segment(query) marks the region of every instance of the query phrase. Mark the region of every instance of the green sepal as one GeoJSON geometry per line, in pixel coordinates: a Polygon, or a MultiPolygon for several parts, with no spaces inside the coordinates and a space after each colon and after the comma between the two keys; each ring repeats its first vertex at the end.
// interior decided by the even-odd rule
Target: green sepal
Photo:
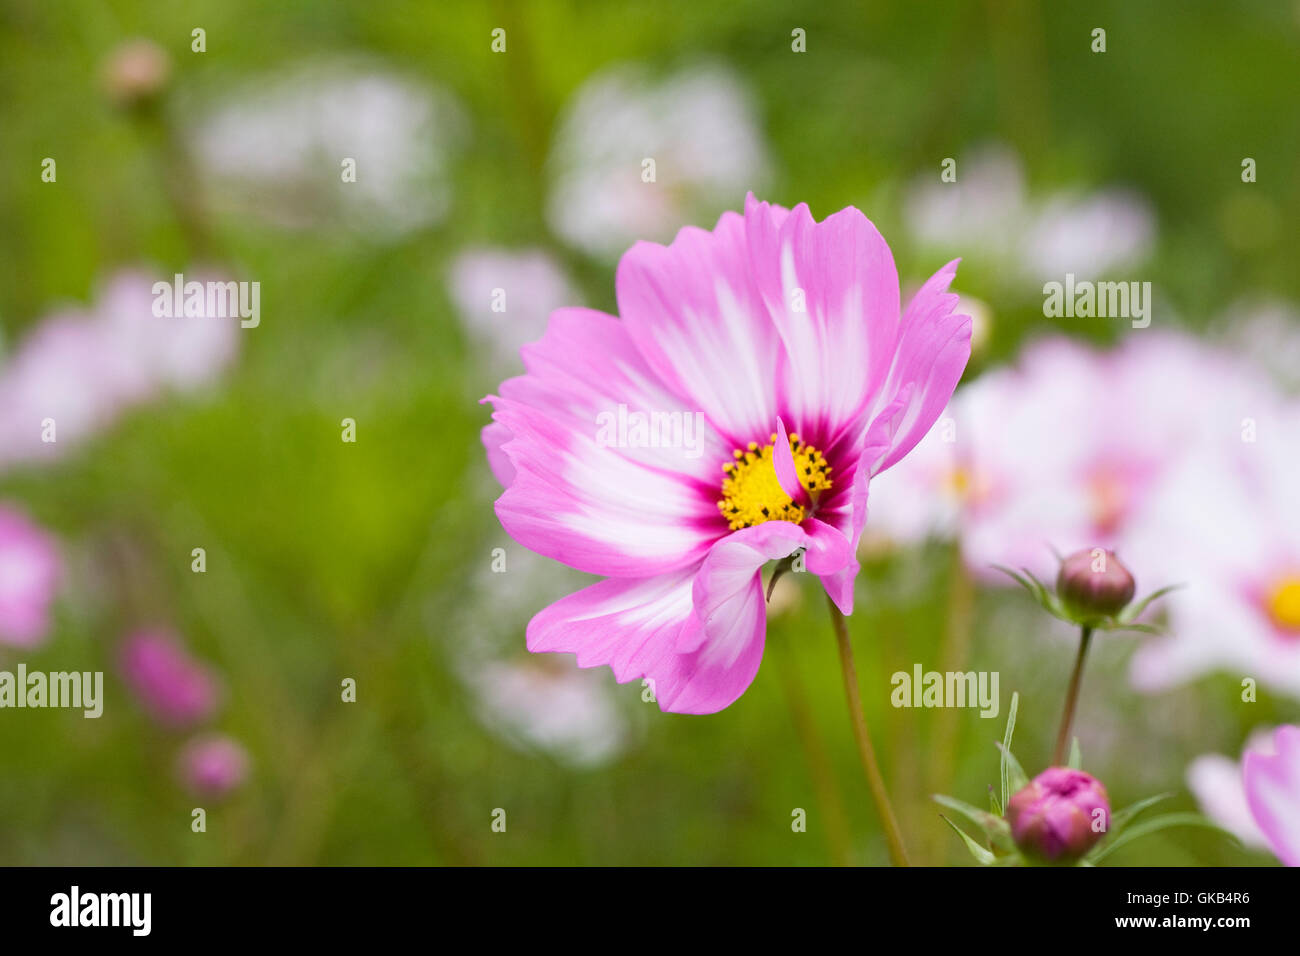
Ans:
{"type": "Polygon", "coordinates": [[[1167,828],[1178,826],[1189,826],[1200,827],[1219,831],[1239,845],[1239,841],[1231,834],[1198,813],[1186,812],[1175,812],[1151,819],[1127,829],[1122,835],[1106,839],[1091,851],[1084,859],[1095,865],[1115,851],[1133,841],[1167,828]]]}
{"type": "Polygon", "coordinates": [[[1082,770],[1082,756],[1078,736],[1073,736],[1069,756],[1068,767],[1075,770],[1082,770]]]}
{"type": "MultiPolygon", "coordinates": [[[[1014,762],[1015,758],[1011,754],[1011,746],[1018,709],[1018,692],[1013,692],[1003,739],[1001,746],[1003,755],[1000,762],[1001,802],[1002,812],[1004,812],[1011,795],[1025,784],[1020,782],[1012,790],[1009,772],[1009,764],[1014,762]]],[[[1019,775],[1024,778],[1022,768],[1019,775]]]]}
{"type": "Polygon", "coordinates": [[[996,864],[996,858],[992,852],[979,844],[946,816],[940,814],[941,818],[961,837],[971,855],[982,865],[987,866],[996,864]]]}
{"type": "Polygon", "coordinates": [[[1014,852],[1014,846],[1008,822],[1000,816],[983,810],[958,799],[937,793],[931,797],[934,801],[947,808],[961,814],[977,826],[982,832],[995,853],[1004,854],[1014,852]]]}

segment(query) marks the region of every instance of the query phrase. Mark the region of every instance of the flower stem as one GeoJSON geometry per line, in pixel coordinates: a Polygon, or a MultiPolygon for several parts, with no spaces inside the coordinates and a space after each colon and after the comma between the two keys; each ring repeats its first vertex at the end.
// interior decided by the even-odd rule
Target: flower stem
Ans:
{"type": "Polygon", "coordinates": [[[1052,761],[1052,766],[1063,766],[1077,703],[1085,660],[1092,633],[1092,628],[1084,625],[1081,630],[1081,636],[1079,648],[1068,689],[1052,761]]]}
{"type": "Polygon", "coordinates": [[[883,779],[878,766],[862,708],[855,664],[845,618],[828,595],[828,604],[840,656],[850,717],[859,754],[875,804],[884,828],[891,859],[895,866],[910,866],[895,814],[890,803],[883,779]]]}

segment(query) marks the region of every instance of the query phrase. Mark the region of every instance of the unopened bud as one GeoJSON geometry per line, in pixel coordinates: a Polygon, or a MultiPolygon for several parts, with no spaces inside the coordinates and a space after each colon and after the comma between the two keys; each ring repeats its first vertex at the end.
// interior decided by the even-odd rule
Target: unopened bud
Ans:
{"type": "Polygon", "coordinates": [[[171,63],[167,53],[157,45],[145,39],[134,39],[121,44],[108,58],[104,67],[104,85],[111,100],[117,105],[129,108],[143,105],[155,99],[162,91],[170,77],[171,63]]]}
{"type": "Polygon", "coordinates": [[[1065,608],[1071,615],[1081,621],[1112,617],[1125,608],[1133,600],[1136,585],[1133,576],[1112,552],[1097,548],[1077,552],[1062,560],[1057,580],[1057,595],[1065,608]]]}
{"type": "Polygon", "coordinates": [[[1042,772],[1007,801],[1006,816],[1015,842],[1027,856],[1055,863],[1071,862],[1082,856],[1105,835],[1110,823],[1110,806],[1105,788],[1097,779],[1084,772],[1064,767],[1052,767],[1042,772]]]}

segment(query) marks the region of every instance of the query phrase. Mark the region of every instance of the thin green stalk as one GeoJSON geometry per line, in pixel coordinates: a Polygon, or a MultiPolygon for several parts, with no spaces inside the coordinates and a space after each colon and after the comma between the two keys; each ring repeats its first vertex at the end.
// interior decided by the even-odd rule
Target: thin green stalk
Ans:
{"type": "Polygon", "coordinates": [[[896,817],[878,766],[866,723],[861,701],[853,653],[845,619],[828,595],[828,604],[840,656],[850,717],[861,762],[884,829],[892,862],[897,866],[910,866],[896,817]]]}
{"type": "Polygon", "coordinates": [[[1081,638],[1078,652],[1068,689],[1052,761],[1052,766],[1063,766],[1070,739],[1070,733],[1074,718],[1086,656],[1092,633],[1092,627],[1083,626],[1081,630],[1081,638]]]}

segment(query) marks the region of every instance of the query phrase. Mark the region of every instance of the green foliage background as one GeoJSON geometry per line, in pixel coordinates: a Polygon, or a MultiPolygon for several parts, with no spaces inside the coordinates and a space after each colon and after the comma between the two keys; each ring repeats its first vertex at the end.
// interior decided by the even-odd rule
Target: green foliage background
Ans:
{"type": "MultiPolygon", "coordinates": [[[[60,465],[0,475],[0,499],[16,501],[61,536],[71,568],[53,637],[38,653],[0,653],[0,667],[105,670],[109,704],[97,722],[66,711],[0,711],[0,863],[821,864],[831,860],[825,822],[783,679],[794,674],[846,810],[855,862],[884,863],[884,843],[853,751],[831,634],[819,595],[805,582],[802,610],[774,621],[764,665],[750,692],[712,718],[660,715],[631,684],[617,692],[641,730],[628,753],[608,767],[580,771],[506,744],[479,724],[447,650],[479,629],[521,635],[528,613],[504,614],[472,585],[495,546],[517,554],[490,512],[495,491],[477,440],[493,375],[458,321],[443,284],[451,256],[470,242],[550,247],[565,259],[592,306],[614,310],[612,268],[563,249],[544,225],[544,156],[558,110],[592,72],[626,59],[666,68],[706,56],[724,59],[753,85],[777,171],[771,200],[809,203],[818,218],[853,203],[890,238],[903,276],[929,275],[941,262],[908,245],[899,218],[900,185],[986,139],[1008,141],[1023,155],[1032,187],[1124,183],[1150,196],[1161,224],[1156,257],[1143,270],[1190,325],[1202,326],[1242,294],[1299,297],[1300,149],[1300,7],[1291,2],[904,3],[498,2],[62,2],[3,0],[0,20],[0,341],[10,346],[57,302],[87,299],[112,269],[151,261],[168,272],[190,262],[183,234],[160,186],[153,143],[99,93],[102,59],[126,37],[147,36],[171,52],[177,91],[208,90],[321,54],[362,52],[454,91],[467,107],[473,133],[455,168],[454,210],[440,226],[385,245],[334,232],[287,236],[250,221],[217,220],[219,247],[263,286],[263,325],[241,334],[242,356],[216,393],[144,407],[60,465]],[[125,628],[150,621],[172,626],[223,673],[229,695],[219,725],[249,746],[255,766],[248,786],[209,813],[207,834],[190,833],[191,805],[169,772],[176,741],[138,713],[117,677],[111,646],[125,628]],[[506,26],[511,52],[492,56],[488,33],[506,26]],[[337,440],[342,417],[358,419],[358,444],[337,440]],[[39,182],[42,157],[58,158],[58,184],[39,182]],[[208,573],[190,573],[190,548],[207,547],[208,573]],[[1240,183],[1241,157],[1258,160],[1259,183],[1240,183]],[[340,704],[339,681],[356,677],[359,702],[340,704]],[[1108,53],[1089,52],[1092,27],[1108,29],[1108,53]],[[208,53],[189,52],[192,27],[207,29],[208,53]],[[808,53],[790,53],[792,27],[807,29],[808,53]],[[494,807],[508,808],[508,833],[489,831],[494,807]],[[794,807],[809,810],[809,833],[790,831],[794,807]],[[131,561],[116,565],[110,542],[130,541],[131,561]]],[[[933,669],[965,599],[951,549],[939,543],[867,565],[851,622],[869,719],[914,855],[922,862],[965,862],[965,853],[926,797],[937,786],[977,804],[997,777],[996,748],[1011,690],[1022,693],[1017,753],[1031,774],[1046,761],[1073,648],[1018,590],[971,594],[972,667],[1001,672],[1002,715],[891,709],[888,674],[920,662],[933,669]],[[951,757],[937,742],[952,720],[951,757]]],[[[1160,697],[1136,696],[1124,677],[1134,638],[1104,636],[1087,676],[1079,725],[1086,767],[1105,781],[1118,807],[1162,789],[1190,808],[1182,773],[1193,755],[1236,752],[1254,724],[1297,718],[1296,705],[1268,698],[1242,705],[1234,680],[1217,677],[1160,697]]],[[[993,361],[1052,326],[1034,306],[1000,301],[995,263],[968,249],[957,285],[994,307],[993,361]]],[[[1115,855],[1114,864],[1255,864],[1269,861],[1209,833],[1173,830],[1115,855]]],[[[1102,338],[1115,330],[1062,319],[1069,332],[1102,338]]]]}

